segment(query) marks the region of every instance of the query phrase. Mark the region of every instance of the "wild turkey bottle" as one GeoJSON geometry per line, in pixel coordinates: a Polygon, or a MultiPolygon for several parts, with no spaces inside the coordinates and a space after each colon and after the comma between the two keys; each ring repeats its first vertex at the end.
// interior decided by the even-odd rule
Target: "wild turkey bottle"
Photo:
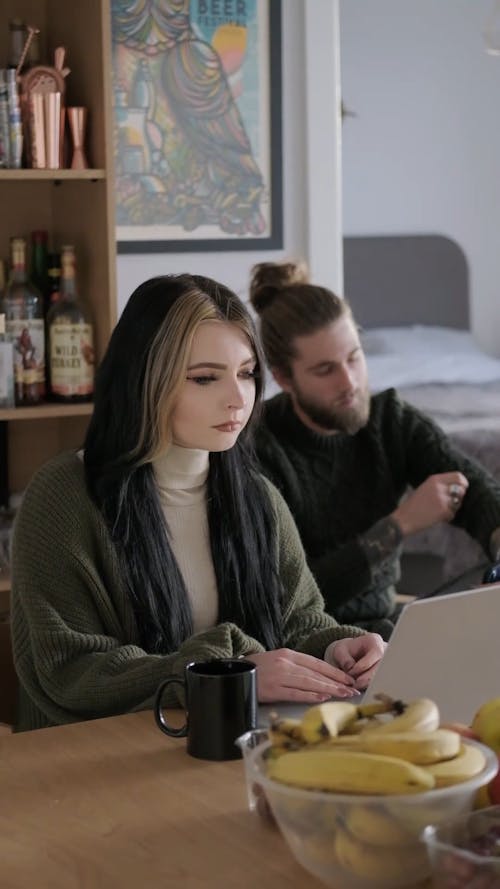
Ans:
{"type": "Polygon", "coordinates": [[[57,401],[70,402],[91,401],[93,396],[95,363],[93,339],[93,329],[88,309],[77,293],[75,253],[73,245],[62,246],[61,257],[61,275],[59,299],[52,304],[47,319],[49,338],[50,366],[50,396],[57,401]]]}

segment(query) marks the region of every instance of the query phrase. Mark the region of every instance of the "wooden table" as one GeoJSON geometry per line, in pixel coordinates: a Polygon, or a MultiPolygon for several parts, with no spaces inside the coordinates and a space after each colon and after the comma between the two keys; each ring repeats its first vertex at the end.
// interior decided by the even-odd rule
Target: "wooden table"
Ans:
{"type": "Polygon", "coordinates": [[[0,887],[6,889],[200,889],[319,889],[323,884],[305,872],[291,855],[278,831],[247,810],[246,792],[242,760],[214,763],[193,759],[185,753],[185,741],[169,739],[158,730],[149,711],[0,738],[0,887]]]}
{"type": "MultiPolygon", "coordinates": [[[[170,739],[157,729],[150,711],[0,737],[0,889],[220,889],[324,889],[324,885],[301,868],[290,853],[278,830],[248,811],[242,760],[215,763],[192,759],[185,751],[185,741],[170,739]]],[[[174,711],[167,712],[172,725],[179,724],[182,714],[174,711]]]]}

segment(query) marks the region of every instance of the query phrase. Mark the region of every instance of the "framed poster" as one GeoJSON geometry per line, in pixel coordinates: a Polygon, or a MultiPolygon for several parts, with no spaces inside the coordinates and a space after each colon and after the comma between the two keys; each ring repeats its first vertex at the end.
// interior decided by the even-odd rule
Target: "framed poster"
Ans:
{"type": "Polygon", "coordinates": [[[114,143],[116,182],[116,224],[118,253],[279,249],[282,245],[281,24],[281,0],[112,0],[114,143]]]}

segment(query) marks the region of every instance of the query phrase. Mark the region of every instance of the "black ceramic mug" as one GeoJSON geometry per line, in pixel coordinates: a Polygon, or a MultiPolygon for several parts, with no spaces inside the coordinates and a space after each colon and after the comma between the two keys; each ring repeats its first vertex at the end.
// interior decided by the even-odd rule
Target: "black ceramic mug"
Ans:
{"type": "Polygon", "coordinates": [[[184,678],[171,677],[162,682],[156,693],[154,707],[156,723],[161,730],[172,737],[187,737],[187,752],[194,757],[210,760],[227,760],[241,757],[241,752],[235,743],[236,738],[257,726],[257,689],[255,664],[246,659],[219,659],[205,662],[193,662],[187,665],[184,678]],[[162,700],[165,689],[173,682],[185,686],[187,719],[185,725],[177,729],[169,726],[165,719],[162,708],[162,700]]]}

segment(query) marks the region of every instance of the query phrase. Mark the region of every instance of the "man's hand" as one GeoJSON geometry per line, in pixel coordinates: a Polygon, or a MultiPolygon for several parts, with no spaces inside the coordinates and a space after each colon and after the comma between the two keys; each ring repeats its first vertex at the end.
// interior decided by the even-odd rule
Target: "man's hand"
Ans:
{"type": "Polygon", "coordinates": [[[464,496],[469,485],[467,478],[461,473],[457,471],[438,474],[430,476],[403,501],[391,515],[400,528],[404,537],[425,529],[441,521],[450,522],[460,507],[464,496]]]}
{"type": "Polygon", "coordinates": [[[267,652],[247,655],[247,659],[255,663],[257,667],[258,702],[288,701],[310,703],[320,703],[332,697],[340,697],[348,699],[359,694],[355,679],[339,668],[313,656],[284,648],[267,652]]]}
{"type": "Polygon", "coordinates": [[[325,660],[340,667],[353,679],[357,689],[366,689],[385,651],[387,644],[378,633],[367,633],[358,637],[342,639],[330,644],[325,651],[325,660]]]}

